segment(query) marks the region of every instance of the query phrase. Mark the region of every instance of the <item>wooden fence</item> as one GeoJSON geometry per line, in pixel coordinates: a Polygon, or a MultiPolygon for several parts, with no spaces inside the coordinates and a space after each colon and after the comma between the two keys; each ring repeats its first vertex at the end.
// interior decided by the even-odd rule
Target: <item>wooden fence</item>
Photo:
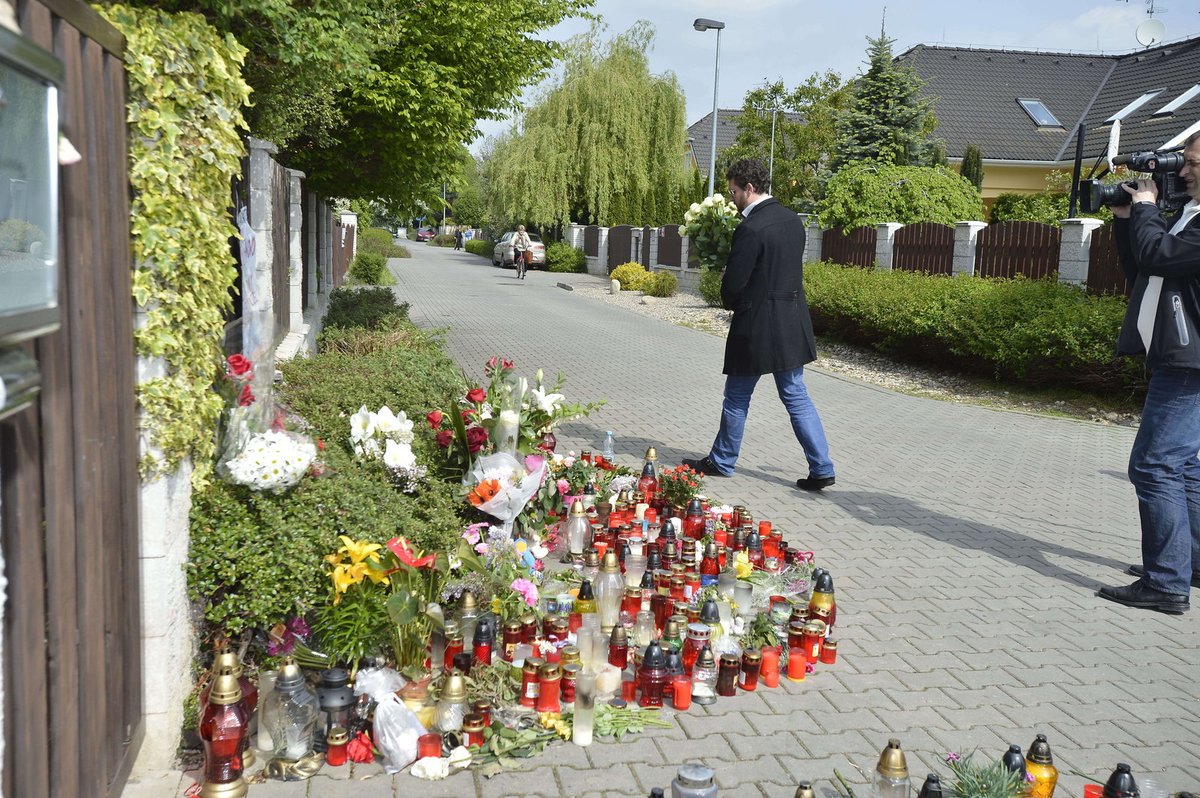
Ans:
{"type": "Polygon", "coordinates": [[[617,266],[629,262],[632,243],[632,227],[624,225],[609,228],[608,247],[608,257],[607,269],[610,274],[617,266]]]}
{"type": "Polygon", "coordinates": [[[1051,276],[1058,271],[1062,228],[1036,222],[1008,221],[990,225],[980,232],[977,239],[976,260],[976,275],[982,277],[1010,278],[1019,275],[1037,279],[1051,276]]]}
{"type": "Polygon", "coordinates": [[[123,37],[79,0],[15,0],[18,21],[26,36],[64,61],[66,89],[59,95],[61,127],[83,156],[82,162],[61,170],[60,330],[25,346],[39,361],[43,382],[39,403],[0,424],[0,525],[9,584],[4,626],[4,795],[16,798],[67,798],[120,795],[143,736],[136,409],[126,124],[126,83],[122,63],[123,37]]]}
{"type": "Polygon", "coordinates": [[[824,231],[822,237],[822,258],[827,261],[866,268],[871,268],[875,262],[876,230],[873,226],[863,226],[855,229],[845,236],[841,228],[831,228],[824,231]]]}
{"type": "Polygon", "coordinates": [[[351,265],[355,246],[356,232],[356,225],[343,225],[340,219],[335,219],[333,230],[332,255],[332,281],[334,290],[342,285],[351,265]]]}
{"type": "Polygon", "coordinates": [[[892,269],[933,274],[948,275],[952,273],[955,228],[935,223],[919,223],[905,226],[896,232],[893,244],[892,269]]]}
{"type": "Polygon", "coordinates": [[[1111,223],[1092,231],[1089,258],[1089,263],[1086,286],[1089,293],[1100,294],[1131,294],[1132,284],[1128,283],[1119,263],[1113,228],[1111,223]]]}
{"type": "Polygon", "coordinates": [[[662,228],[658,240],[658,263],[668,266],[680,267],[682,254],[682,239],[679,225],[667,225],[662,228]]]}
{"type": "Polygon", "coordinates": [[[584,250],[585,256],[596,257],[599,255],[599,248],[600,230],[599,226],[591,225],[585,228],[584,235],[584,250]]]}

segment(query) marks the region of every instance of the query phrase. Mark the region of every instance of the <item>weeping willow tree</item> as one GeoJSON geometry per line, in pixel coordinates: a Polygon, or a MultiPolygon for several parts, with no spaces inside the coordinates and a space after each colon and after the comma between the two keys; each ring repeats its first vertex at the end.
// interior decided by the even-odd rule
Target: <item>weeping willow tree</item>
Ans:
{"type": "Polygon", "coordinates": [[[496,223],[519,221],[541,227],[559,226],[571,221],[608,225],[621,224],[656,225],[679,221],[690,176],[685,168],[686,121],[685,98],[673,74],[651,75],[647,56],[654,39],[654,28],[644,20],[609,42],[601,43],[599,26],[567,43],[562,77],[544,91],[539,102],[525,112],[518,127],[494,143],[486,166],[489,212],[496,223]]]}

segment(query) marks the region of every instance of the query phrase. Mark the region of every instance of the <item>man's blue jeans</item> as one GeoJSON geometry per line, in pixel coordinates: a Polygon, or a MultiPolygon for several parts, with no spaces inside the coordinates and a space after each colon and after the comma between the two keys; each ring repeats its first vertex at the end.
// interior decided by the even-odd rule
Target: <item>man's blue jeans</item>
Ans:
{"type": "MultiPolygon", "coordinates": [[[[834,465],[829,456],[827,440],[819,416],[809,396],[803,380],[803,366],[793,370],[773,373],[778,393],[789,414],[794,432],[804,451],[809,467],[808,476],[819,478],[835,476],[834,465]]],[[[725,474],[732,474],[739,454],[752,395],[760,375],[727,375],[720,428],[709,455],[713,463],[725,474]]]]}
{"type": "Polygon", "coordinates": [[[1152,588],[1172,594],[1189,595],[1193,570],[1200,571],[1200,462],[1197,458],[1200,447],[1200,369],[1160,368],[1152,372],[1140,427],[1131,452],[1128,473],[1138,498],[1142,533],[1143,582],[1152,588]]]}

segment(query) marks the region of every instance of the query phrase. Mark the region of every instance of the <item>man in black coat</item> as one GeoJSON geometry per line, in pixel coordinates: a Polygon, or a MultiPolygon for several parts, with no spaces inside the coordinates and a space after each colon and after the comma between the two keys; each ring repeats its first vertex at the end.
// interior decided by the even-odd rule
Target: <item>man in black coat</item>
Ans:
{"type": "Polygon", "coordinates": [[[779,396],[788,411],[796,437],[803,448],[808,464],[808,476],[796,480],[799,488],[817,491],[834,484],[835,474],[822,424],[803,381],[803,366],[816,358],[814,335],[803,287],[802,260],[805,242],[804,225],[798,215],[767,194],[768,172],[757,159],[742,159],[727,169],[728,190],[743,219],[735,231],[721,287],[723,306],[733,312],[726,348],[723,373],[727,375],[720,428],[709,454],[698,460],[683,459],[683,463],[707,475],[729,476],[733,473],[740,449],[752,394],[761,374],[773,374],[779,396]]]}

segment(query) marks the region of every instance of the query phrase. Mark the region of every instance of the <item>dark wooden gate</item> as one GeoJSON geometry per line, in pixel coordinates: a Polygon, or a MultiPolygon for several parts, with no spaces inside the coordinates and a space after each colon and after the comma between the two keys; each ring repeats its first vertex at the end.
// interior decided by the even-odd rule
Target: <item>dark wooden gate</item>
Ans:
{"type": "Polygon", "coordinates": [[[954,228],[940,224],[927,222],[907,225],[896,232],[893,244],[893,254],[892,265],[895,270],[947,275],[952,273],[954,238],[954,228]]]}
{"type": "Polygon", "coordinates": [[[1060,252],[1061,228],[1037,222],[1021,221],[1007,221],[990,225],[979,233],[977,240],[975,274],[980,277],[1009,278],[1020,275],[1036,279],[1047,277],[1057,273],[1060,252]]]}
{"type": "Polygon", "coordinates": [[[661,230],[658,241],[658,264],[681,267],[682,240],[679,225],[665,225],[661,230]]]}
{"type": "Polygon", "coordinates": [[[39,361],[43,382],[39,402],[0,424],[0,524],[8,584],[4,626],[4,794],[16,798],[65,798],[120,795],[143,736],[137,452],[125,79],[122,36],[79,0],[16,0],[17,19],[25,35],[60,58],[65,65],[65,89],[59,96],[61,127],[84,157],[80,163],[61,169],[60,329],[25,346],[39,361]]]}
{"type": "Polygon", "coordinates": [[[592,257],[598,257],[599,251],[599,227],[595,225],[588,225],[584,231],[584,250],[585,256],[592,257]]]}
{"type": "Polygon", "coordinates": [[[632,241],[632,227],[624,225],[609,228],[608,243],[608,257],[607,270],[610,274],[616,267],[630,261],[632,241]]]}
{"type": "Polygon", "coordinates": [[[1086,288],[1089,293],[1098,294],[1124,294],[1128,296],[1132,290],[1132,284],[1128,283],[1119,262],[1113,227],[1111,223],[1098,228],[1092,232],[1086,288]]]}
{"type": "Polygon", "coordinates": [[[842,228],[831,228],[824,231],[822,238],[822,259],[833,263],[858,266],[864,268],[871,268],[875,263],[876,229],[871,226],[861,226],[844,235],[842,228]]]}

